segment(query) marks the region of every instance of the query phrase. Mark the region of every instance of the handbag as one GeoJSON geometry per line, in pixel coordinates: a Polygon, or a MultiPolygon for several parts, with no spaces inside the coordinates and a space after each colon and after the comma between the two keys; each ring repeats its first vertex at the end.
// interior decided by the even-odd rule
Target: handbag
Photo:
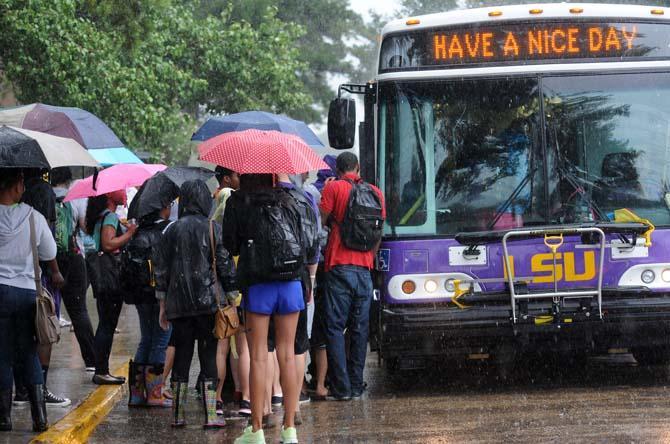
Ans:
{"type": "Polygon", "coordinates": [[[239,327],[239,319],[236,307],[230,304],[226,304],[225,306],[221,307],[222,290],[219,284],[216,266],[216,259],[214,235],[213,222],[210,220],[209,229],[210,244],[212,256],[212,270],[214,277],[214,283],[217,307],[215,314],[215,321],[213,333],[214,337],[218,339],[226,339],[236,334],[239,327]]]}
{"type": "Polygon", "coordinates": [[[50,345],[56,343],[60,340],[60,323],[56,313],[55,306],[52,295],[42,286],[35,230],[34,214],[31,212],[29,220],[30,226],[30,233],[36,290],[36,313],[35,320],[36,338],[39,345],[50,345]]]}
{"type": "MultiPolygon", "coordinates": [[[[92,251],[86,254],[86,263],[88,276],[93,292],[95,298],[103,297],[121,300],[120,265],[120,255],[111,254],[101,251],[92,251]]],[[[107,213],[102,215],[103,219],[107,213]]]]}

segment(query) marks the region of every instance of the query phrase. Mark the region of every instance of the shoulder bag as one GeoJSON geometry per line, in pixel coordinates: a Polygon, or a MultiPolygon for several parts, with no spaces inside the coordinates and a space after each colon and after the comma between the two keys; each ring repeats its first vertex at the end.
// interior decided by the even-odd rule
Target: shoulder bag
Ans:
{"type": "Polygon", "coordinates": [[[226,339],[236,334],[239,327],[239,319],[236,308],[230,304],[221,307],[222,289],[218,281],[218,277],[216,265],[216,247],[214,236],[213,222],[210,220],[209,227],[210,246],[212,255],[212,270],[214,277],[214,283],[217,307],[215,315],[215,325],[213,333],[215,338],[220,339],[226,339]]]}
{"type": "MultiPolygon", "coordinates": [[[[121,300],[120,267],[120,259],[119,255],[107,253],[101,250],[99,251],[93,251],[86,254],[87,273],[93,292],[95,298],[101,297],[121,300]]],[[[104,218],[108,212],[103,214],[100,224],[100,232],[102,229],[102,225],[104,218]]]]}
{"type": "Polygon", "coordinates": [[[36,290],[36,315],[35,320],[36,338],[39,345],[50,345],[58,342],[60,338],[60,325],[59,320],[56,314],[55,306],[52,295],[42,286],[38,252],[37,246],[35,224],[32,211],[29,218],[30,228],[30,235],[33,259],[34,271],[36,290]]]}

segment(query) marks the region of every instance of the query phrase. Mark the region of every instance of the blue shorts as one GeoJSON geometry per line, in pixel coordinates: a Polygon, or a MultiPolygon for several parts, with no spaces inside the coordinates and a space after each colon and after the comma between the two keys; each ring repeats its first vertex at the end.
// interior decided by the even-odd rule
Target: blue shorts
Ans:
{"type": "Polygon", "coordinates": [[[243,305],[244,309],[252,313],[268,315],[277,314],[283,315],[298,312],[305,308],[301,281],[297,280],[293,281],[279,281],[256,284],[249,287],[243,299],[243,305]]]}

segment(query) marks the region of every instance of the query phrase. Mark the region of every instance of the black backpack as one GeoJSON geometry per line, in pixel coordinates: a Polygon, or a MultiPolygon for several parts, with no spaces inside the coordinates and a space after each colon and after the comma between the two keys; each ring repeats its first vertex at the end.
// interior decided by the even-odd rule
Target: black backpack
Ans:
{"type": "Polygon", "coordinates": [[[382,236],[383,221],[382,212],[382,203],[380,197],[370,184],[362,181],[356,182],[345,178],[352,186],[343,221],[340,225],[340,234],[344,246],[352,250],[367,252],[376,247],[382,236]]]}
{"type": "Polygon", "coordinates": [[[250,230],[254,237],[247,240],[245,245],[249,278],[256,281],[284,281],[298,279],[304,270],[306,254],[306,245],[301,219],[301,215],[296,201],[285,189],[273,189],[255,194],[250,197],[253,210],[253,226],[250,230]]]}
{"type": "Polygon", "coordinates": [[[313,208],[305,195],[300,191],[296,189],[287,189],[289,193],[296,201],[301,218],[301,223],[304,235],[306,260],[308,260],[317,256],[319,252],[320,231],[317,218],[313,208]]]}
{"type": "Polygon", "coordinates": [[[124,303],[129,304],[143,304],[155,302],[154,290],[155,284],[152,257],[153,249],[157,247],[165,228],[169,225],[171,221],[162,221],[148,228],[138,230],[134,236],[123,249],[121,253],[120,270],[121,286],[124,293],[124,303]]]}

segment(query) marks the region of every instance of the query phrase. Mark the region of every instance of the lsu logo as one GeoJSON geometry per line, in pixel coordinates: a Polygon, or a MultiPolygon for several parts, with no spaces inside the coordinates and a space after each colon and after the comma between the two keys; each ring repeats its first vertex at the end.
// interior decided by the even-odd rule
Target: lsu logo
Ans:
{"type": "MultiPolygon", "coordinates": [[[[582,259],[579,265],[576,263],[575,252],[556,253],[556,281],[565,281],[569,282],[588,281],[594,279],[596,275],[595,251],[584,251],[582,259]]],[[[554,276],[553,253],[540,253],[531,257],[531,272],[533,275],[533,283],[554,283],[554,276]]],[[[515,266],[514,257],[510,256],[511,271],[513,276],[515,275],[515,266]]],[[[503,257],[504,278],[508,276],[504,258],[503,257]]]]}

